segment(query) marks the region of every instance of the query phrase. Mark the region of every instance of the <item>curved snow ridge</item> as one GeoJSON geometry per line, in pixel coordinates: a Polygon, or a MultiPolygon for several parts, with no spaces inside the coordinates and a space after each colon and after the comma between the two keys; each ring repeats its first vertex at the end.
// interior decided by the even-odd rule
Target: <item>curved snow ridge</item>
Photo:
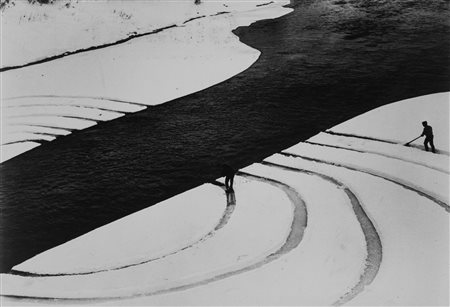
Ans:
{"type": "MultiPolygon", "coordinates": [[[[227,204],[220,219],[217,223],[214,228],[204,235],[191,243],[182,241],[185,246],[180,246],[171,251],[169,251],[164,254],[159,253],[156,257],[155,255],[145,256],[148,258],[133,259],[129,259],[126,264],[118,265],[106,268],[89,271],[80,271],[69,273],[37,273],[26,271],[22,271],[19,267],[26,267],[26,261],[20,265],[15,267],[17,269],[12,269],[10,273],[15,275],[35,277],[65,276],[78,275],[87,275],[102,272],[125,269],[131,267],[140,265],[170,256],[192,247],[212,237],[215,233],[217,231],[224,227],[228,222],[232,215],[236,205],[236,200],[234,194],[227,194],[226,200],[227,204]]],[[[158,231],[158,233],[167,233],[168,229],[163,231],[158,231]]],[[[167,244],[167,238],[164,243],[167,244]]],[[[162,223],[163,226],[166,223],[162,223]]]]}
{"type": "Polygon", "coordinates": [[[413,148],[398,144],[387,144],[376,141],[366,140],[344,136],[334,135],[323,133],[319,133],[304,143],[307,143],[331,147],[365,153],[371,153],[394,159],[419,165],[433,169],[444,173],[449,174],[450,158],[444,155],[429,154],[431,153],[421,150],[419,151],[413,148]]]}
{"type": "MultiPolygon", "coordinates": [[[[54,140],[58,137],[68,135],[73,131],[87,128],[92,126],[99,122],[108,121],[121,117],[127,113],[136,112],[145,109],[146,106],[139,104],[100,97],[51,96],[27,96],[6,98],[2,102],[3,113],[2,124],[2,146],[26,142],[35,142],[40,144],[54,140]]],[[[21,153],[27,147],[9,147],[7,146],[3,148],[5,152],[2,158],[2,162],[7,160],[12,157],[21,153]]]]}
{"type": "MultiPolygon", "coordinates": [[[[283,191],[266,183],[245,180],[238,177],[236,181],[236,207],[232,217],[224,227],[213,236],[177,253],[148,263],[113,271],[101,272],[89,275],[55,276],[50,277],[38,276],[33,277],[2,274],[4,285],[1,295],[10,296],[73,299],[100,299],[128,297],[174,291],[181,288],[191,287],[253,269],[273,260],[276,255],[286,252],[297,245],[301,239],[298,233],[292,234],[294,229],[303,229],[298,218],[294,218],[295,206],[283,191]],[[255,191],[264,191],[256,197],[255,191]],[[186,267],[186,261],[191,264],[186,267]]],[[[46,259],[50,262],[60,261],[64,262],[64,258],[49,255],[46,259]]],[[[66,254],[77,248],[69,243],[62,251],[66,254]]],[[[102,238],[94,230],[91,235],[97,240],[102,238]]],[[[111,229],[107,233],[111,236],[111,229]]]]}
{"type": "Polygon", "coordinates": [[[153,261],[178,252],[195,244],[212,233],[222,221],[225,214],[229,213],[227,206],[232,205],[226,201],[221,188],[206,184],[197,188],[180,194],[160,203],[127,216],[42,253],[14,267],[12,271],[22,275],[37,276],[51,276],[82,275],[121,269],[153,261]],[[202,212],[201,217],[196,212],[202,212]],[[204,202],[205,196],[208,201],[204,202]]]}
{"type": "Polygon", "coordinates": [[[420,304],[429,306],[442,305],[448,305],[448,253],[449,249],[448,216],[428,198],[422,197],[417,197],[416,192],[401,186],[381,177],[327,163],[321,163],[290,156],[277,155],[265,160],[275,163],[325,174],[344,183],[357,195],[364,205],[364,209],[374,223],[382,241],[383,250],[382,261],[375,279],[357,295],[346,301],[338,300],[336,304],[359,306],[377,305],[388,306],[393,305],[408,306],[420,304]]]}
{"type": "Polygon", "coordinates": [[[426,167],[443,173],[450,174],[450,172],[446,169],[441,168],[432,166],[426,163],[422,163],[414,160],[410,160],[406,158],[399,157],[395,155],[392,155],[369,150],[360,150],[350,147],[335,145],[324,143],[317,142],[313,141],[306,141],[303,143],[314,145],[332,148],[351,151],[362,153],[366,153],[373,154],[381,156],[388,158],[397,160],[414,164],[426,167]]]}
{"type": "Polygon", "coordinates": [[[332,148],[328,148],[325,150],[320,146],[304,143],[300,143],[283,151],[282,153],[298,155],[304,158],[321,161],[325,161],[367,172],[402,184],[416,190],[420,191],[436,200],[439,205],[449,211],[448,198],[449,175],[426,167],[387,158],[368,153],[362,153],[332,148]]]}
{"type": "Polygon", "coordinates": [[[410,185],[396,179],[394,179],[384,175],[368,169],[362,169],[348,165],[343,164],[320,159],[312,158],[308,156],[286,152],[281,152],[280,154],[276,154],[266,159],[269,161],[274,157],[278,159],[277,155],[282,155],[282,156],[298,158],[317,163],[325,164],[347,169],[354,171],[368,174],[373,176],[378,177],[407,189],[413,191],[419,195],[428,199],[435,203],[444,209],[448,212],[450,212],[450,206],[446,203],[442,201],[438,198],[425,192],[419,187],[410,185]]]}
{"type": "MultiPolygon", "coordinates": [[[[332,135],[359,139],[373,141],[390,144],[395,145],[401,145],[405,146],[406,143],[402,143],[397,141],[393,139],[387,139],[377,138],[369,136],[356,134],[337,132],[334,131],[329,129],[323,132],[324,133],[332,135]]],[[[437,155],[445,155],[449,156],[450,154],[449,152],[444,150],[438,149],[436,149],[436,153],[433,154],[437,155]]],[[[412,144],[407,145],[412,148],[421,149],[423,150],[424,148],[425,147],[413,144],[412,144]]]]}
{"type": "MultiPolygon", "coordinates": [[[[433,129],[434,137],[434,141],[437,151],[442,154],[449,155],[450,146],[449,142],[450,138],[450,131],[447,126],[450,120],[450,92],[441,92],[422,96],[411,98],[381,106],[333,127],[328,130],[338,134],[353,136],[360,136],[376,140],[392,142],[399,144],[404,144],[418,136],[422,133],[423,127],[421,123],[426,120],[433,129]]],[[[413,147],[418,140],[411,143],[413,147]]]]}
{"type": "Polygon", "coordinates": [[[365,286],[370,284],[375,279],[382,261],[382,246],[380,238],[374,225],[364,210],[362,205],[352,190],[340,181],[323,173],[275,163],[266,161],[263,161],[262,164],[295,172],[301,172],[315,175],[332,183],[344,191],[349,199],[354,211],[365,237],[367,249],[366,265],[357,284],[353,286],[350,290],[339,298],[333,305],[338,306],[343,304],[349,301],[364,290],[365,286]]]}

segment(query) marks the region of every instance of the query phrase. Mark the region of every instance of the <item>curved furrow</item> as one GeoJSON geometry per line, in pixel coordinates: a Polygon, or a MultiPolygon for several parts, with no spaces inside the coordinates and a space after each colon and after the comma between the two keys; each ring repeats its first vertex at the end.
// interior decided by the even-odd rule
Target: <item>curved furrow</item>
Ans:
{"type": "Polygon", "coordinates": [[[368,140],[381,142],[391,144],[399,144],[398,142],[391,140],[377,138],[366,136],[355,134],[344,133],[336,132],[330,129],[327,130],[322,132],[324,133],[332,135],[340,136],[351,137],[368,140]]]}
{"type": "Polygon", "coordinates": [[[402,184],[431,197],[441,206],[447,210],[449,209],[448,202],[448,189],[449,179],[448,175],[429,168],[383,157],[367,153],[361,153],[350,151],[345,152],[339,149],[329,148],[325,151],[318,146],[305,143],[299,143],[281,152],[284,154],[290,154],[314,160],[325,161],[367,172],[373,174],[378,175],[386,179],[402,184]]]}
{"type": "Polygon", "coordinates": [[[86,118],[73,117],[63,116],[60,117],[56,116],[41,116],[37,117],[28,117],[8,119],[7,126],[36,126],[40,126],[51,127],[59,129],[68,130],[80,130],[88,128],[97,124],[97,121],[86,118]]]}
{"type": "Polygon", "coordinates": [[[243,177],[267,183],[279,188],[284,191],[294,205],[294,214],[289,233],[285,242],[279,249],[267,256],[262,260],[242,268],[236,270],[232,270],[225,273],[190,284],[154,292],[143,293],[138,296],[143,296],[156,295],[185,290],[204,285],[246,272],[259,268],[275,260],[288,253],[299,245],[302,240],[307,224],[307,208],[304,201],[297,192],[297,191],[288,185],[277,180],[255,175],[247,172],[239,171],[238,174],[243,177]]]}
{"type": "Polygon", "coordinates": [[[39,104],[52,105],[70,105],[87,107],[91,106],[93,107],[104,108],[107,110],[122,112],[134,112],[142,110],[149,106],[148,104],[138,102],[121,100],[109,97],[94,96],[58,95],[27,95],[23,96],[18,96],[6,98],[3,99],[3,103],[4,107],[24,106],[41,105],[39,104]]]}
{"type": "Polygon", "coordinates": [[[363,272],[360,277],[359,282],[355,285],[346,293],[337,300],[333,305],[338,306],[344,304],[349,301],[364,290],[365,286],[370,284],[375,279],[382,261],[382,246],[380,238],[374,225],[364,210],[362,205],[353,192],[344,184],[338,180],[325,174],[309,170],[297,168],[270,162],[263,161],[262,164],[290,171],[312,174],[332,183],[344,191],[349,199],[362,230],[366,241],[367,251],[366,265],[363,272]]]}
{"type": "Polygon", "coordinates": [[[212,230],[196,241],[186,246],[180,248],[172,252],[156,257],[154,257],[140,261],[121,266],[114,267],[106,269],[89,271],[90,272],[73,273],[51,274],[41,274],[31,273],[19,270],[11,270],[10,273],[16,275],[22,276],[37,277],[66,276],[88,275],[102,272],[106,272],[111,271],[120,270],[144,264],[162,259],[176,254],[187,249],[192,248],[210,238],[214,236],[215,233],[226,225],[231,217],[236,205],[236,199],[234,195],[227,194],[227,204],[225,209],[220,219],[216,225],[212,230]]]}
{"type": "MultiPolygon", "coordinates": [[[[87,295],[83,297],[78,294],[74,297],[60,296],[48,296],[18,295],[14,293],[3,294],[3,296],[39,299],[82,301],[117,299],[121,299],[146,295],[152,295],[177,291],[195,287],[258,268],[274,260],[287,253],[298,245],[302,239],[304,230],[306,226],[306,208],[303,202],[296,192],[288,186],[277,181],[256,176],[242,173],[243,177],[253,179],[250,181],[261,181],[282,189],[281,193],[291,202],[292,215],[289,227],[279,224],[278,228],[280,227],[289,229],[288,234],[278,233],[274,237],[282,236],[284,239],[274,251],[267,250],[268,254],[264,256],[253,255],[254,259],[248,259],[234,263],[229,267],[216,267],[210,272],[200,272],[199,276],[193,276],[189,275],[183,276],[174,281],[170,282],[168,286],[154,284],[150,284],[154,290],[148,290],[148,286],[133,285],[139,288],[131,291],[126,287],[118,291],[108,290],[104,295],[96,296],[87,295]]],[[[31,278],[36,284],[40,281],[47,282],[56,277],[34,276],[35,277],[17,276],[8,273],[7,278],[18,278],[17,283],[22,278],[31,278]]],[[[229,217],[225,215],[230,214],[233,209],[229,208],[224,216],[214,230],[226,229],[227,231],[230,227],[224,227],[229,217]]],[[[146,269],[144,264],[133,268],[128,267],[118,271],[114,276],[118,277],[120,272],[125,272],[130,269],[134,272],[141,272],[146,269]]],[[[203,247],[203,244],[196,248],[192,247],[184,251],[190,250],[189,255],[198,253],[203,247]]],[[[90,275],[95,277],[100,275],[111,276],[112,272],[104,272],[90,275]]],[[[228,199],[230,206],[234,206],[234,197],[228,199]]],[[[61,278],[81,278],[81,276],[58,277],[61,278]]],[[[153,270],[158,268],[158,262],[154,262],[153,270]]],[[[127,281],[122,277],[117,280],[121,283],[127,281]]],[[[225,242],[224,237],[220,239],[221,245],[225,242]]],[[[261,237],[263,241],[267,240],[266,237],[261,237]]],[[[203,243],[211,241],[203,239],[203,243]]],[[[179,258],[187,255],[182,255],[178,254],[179,258]]],[[[175,264],[172,258],[169,262],[175,264]]],[[[279,216],[277,224],[281,222],[279,216]]],[[[242,210],[241,214],[247,209],[242,210]]],[[[276,241],[269,244],[273,245],[276,241]]],[[[245,222],[242,219],[240,223],[245,222]]]]}
{"type": "MultiPolygon", "coordinates": [[[[349,137],[367,140],[374,141],[391,144],[399,145],[403,145],[405,144],[392,140],[377,138],[366,136],[355,134],[343,133],[334,131],[329,129],[330,130],[323,131],[323,133],[329,134],[331,135],[349,137]]],[[[449,156],[450,154],[449,152],[442,150],[438,150],[437,154],[445,155],[449,156]]],[[[423,150],[423,147],[417,146],[419,145],[409,144],[408,146],[423,150]]]]}
{"type": "Polygon", "coordinates": [[[106,110],[101,108],[67,105],[49,105],[45,106],[41,105],[42,106],[35,106],[9,107],[5,118],[12,118],[34,116],[47,116],[51,115],[58,116],[73,116],[103,121],[107,120],[111,120],[124,115],[124,113],[119,111],[111,110],[106,110]]]}
{"type": "MultiPolygon", "coordinates": [[[[16,121],[19,119],[26,121],[29,119],[47,118],[52,117],[56,119],[60,119],[64,120],[69,119],[73,119],[85,121],[89,121],[102,122],[107,121],[112,119],[107,119],[103,118],[101,113],[93,114],[73,114],[57,113],[53,114],[37,113],[35,114],[22,114],[18,115],[8,116],[8,120],[12,119],[16,121]]],[[[125,115],[121,113],[116,113],[121,115],[113,117],[115,118],[125,115]]]]}
{"type": "MultiPolygon", "coordinates": [[[[373,176],[378,177],[398,185],[406,189],[413,191],[421,196],[427,198],[437,204],[443,208],[448,212],[450,212],[450,206],[444,202],[433,196],[419,189],[420,188],[413,187],[402,182],[393,179],[368,169],[361,169],[347,165],[309,157],[287,152],[281,152],[280,155],[288,156],[299,158],[310,161],[344,168],[355,171],[368,174],[373,176]]],[[[270,157],[265,160],[270,161],[270,157]]]]}
{"type": "MultiPolygon", "coordinates": [[[[123,101],[105,97],[97,97],[42,95],[37,96],[24,96],[12,97],[2,100],[3,114],[2,112],[3,132],[2,145],[9,145],[24,142],[34,141],[40,144],[47,141],[51,141],[58,137],[68,135],[74,130],[85,129],[94,125],[98,122],[110,121],[118,118],[130,113],[141,111],[149,106],[133,102],[123,101]]],[[[23,147],[19,149],[9,150],[3,161],[3,162],[35,147],[23,147]]]]}
{"type": "Polygon", "coordinates": [[[355,213],[363,231],[367,244],[367,252],[366,267],[358,283],[349,291],[332,305],[341,305],[349,301],[364,289],[364,287],[372,282],[378,272],[382,258],[382,247],[380,238],[375,227],[367,215],[358,199],[355,195],[346,185],[334,178],[319,172],[312,171],[269,162],[262,161],[262,164],[290,171],[315,175],[334,184],[343,190],[349,199],[355,213]]]}
{"type": "Polygon", "coordinates": [[[418,151],[410,146],[406,146],[403,144],[393,144],[370,140],[344,136],[334,135],[327,133],[319,133],[306,141],[305,143],[327,146],[330,148],[335,148],[344,149],[364,153],[370,153],[406,162],[412,163],[433,169],[448,174],[450,161],[448,155],[443,155],[431,154],[423,150],[418,151]]]}
{"type": "MultiPolygon", "coordinates": [[[[213,229],[197,240],[188,245],[179,248],[173,251],[166,254],[161,255],[157,257],[153,257],[128,264],[115,267],[112,267],[105,269],[94,270],[85,272],[73,273],[49,274],[26,272],[28,271],[22,271],[19,269],[11,269],[10,274],[22,276],[37,277],[43,277],[72,276],[89,275],[102,272],[106,272],[111,271],[120,270],[144,264],[162,259],[176,254],[187,249],[194,247],[200,243],[214,236],[216,232],[227,224],[233,212],[236,205],[236,198],[227,194],[227,204],[219,220],[213,229]]],[[[220,183],[216,185],[221,186],[224,186],[220,183]]]]}
{"type": "Polygon", "coordinates": [[[418,197],[417,192],[400,184],[393,182],[382,177],[332,164],[319,162],[288,155],[278,155],[266,159],[270,163],[324,173],[347,184],[364,204],[364,209],[374,222],[382,240],[383,250],[383,259],[376,277],[367,289],[356,296],[343,297],[335,302],[336,305],[343,304],[347,305],[362,306],[373,304],[386,306],[391,305],[402,305],[407,306],[416,304],[427,305],[439,305],[448,300],[448,274],[442,269],[448,265],[448,215],[428,197],[418,197]]]}
{"type": "Polygon", "coordinates": [[[396,156],[369,150],[362,150],[346,147],[335,145],[333,145],[322,143],[310,141],[306,141],[303,143],[319,146],[344,150],[362,153],[367,153],[385,157],[388,158],[397,160],[418,165],[438,171],[446,174],[450,174],[449,170],[446,170],[436,167],[431,166],[427,164],[412,160],[403,158],[400,158],[396,156]]]}

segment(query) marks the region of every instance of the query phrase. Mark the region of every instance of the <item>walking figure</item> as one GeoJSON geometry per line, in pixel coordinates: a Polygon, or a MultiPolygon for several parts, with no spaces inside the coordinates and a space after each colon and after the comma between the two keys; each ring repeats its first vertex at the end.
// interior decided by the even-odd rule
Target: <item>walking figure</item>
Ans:
{"type": "Polygon", "coordinates": [[[433,137],[433,132],[432,127],[428,125],[427,121],[423,121],[422,124],[424,128],[422,133],[420,136],[420,137],[425,136],[424,144],[426,152],[427,151],[429,150],[428,144],[430,145],[431,149],[432,152],[435,153],[435,149],[433,141],[434,135],[433,137]]]}
{"type": "Polygon", "coordinates": [[[233,184],[234,176],[236,172],[231,166],[224,164],[222,168],[222,176],[225,176],[225,182],[226,192],[230,192],[233,191],[233,184]]]}

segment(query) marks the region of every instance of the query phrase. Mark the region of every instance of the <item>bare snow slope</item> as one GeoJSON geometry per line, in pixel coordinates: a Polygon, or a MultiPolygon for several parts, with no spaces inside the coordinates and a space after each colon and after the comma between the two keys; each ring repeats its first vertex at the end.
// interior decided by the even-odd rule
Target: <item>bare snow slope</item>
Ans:
{"type": "MultiPolygon", "coordinates": [[[[258,5],[270,2],[261,0],[239,1],[228,1],[202,0],[200,5],[196,5],[193,0],[162,1],[158,0],[118,0],[108,1],[96,0],[90,1],[68,0],[61,0],[55,1],[50,5],[36,3],[32,4],[22,0],[11,0],[2,12],[2,59],[1,68],[23,65],[57,55],[111,43],[130,37],[147,33],[173,25],[182,26],[185,22],[195,18],[201,18],[219,13],[245,11],[253,9],[258,5]]],[[[286,5],[287,1],[272,1],[286,5]]]]}
{"type": "MultiPolygon", "coordinates": [[[[158,1],[130,1],[130,10],[135,10],[133,20],[169,24],[180,23],[176,26],[154,34],[135,38],[127,42],[106,48],[75,54],[45,63],[2,72],[2,141],[2,162],[55,138],[69,134],[74,130],[85,129],[99,122],[115,119],[127,113],[140,111],[151,105],[156,105],[201,90],[225,80],[245,70],[258,59],[260,52],[241,43],[231,31],[237,27],[248,25],[258,20],[278,17],[293,11],[281,6],[289,1],[280,1],[257,7],[264,1],[232,1],[224,6],[224,2],[207,1],[199,6],[187,1],[168,2],[166,7],[158,1]],[[229,13],[219,14],[224,7],[229,13]],[[143,13],[149,10],[153,12],[147,16],[143,13]]],[[[59,10],[57,6],[48,9],[58,10],[50,15],[56,19],[51,22],[35,21],[34,26],[20,25],[19,30],[36,39],[41,37],[32,33],[39,28],[44,40],[48,33],[45,29],[84,36],[97,42],[111,39],[108,35],[122,35],[121,29],[127,28],[115,24],[113,19],[108,19],[112,9],[126,9],[125,1],[84,1],[78,3],[76,12],[73,8],[59,10]],[[97,19],[89,14],[91,4],[98,12],[104,7],[105,15],[98,13],[101,24],[91,22],[70,24],[75,17],[97,19]],[[100,34],[84,34],[86,25],[92,25],[85,30],[104,31],[100,34]],[[76,15],[65,16],[70,11],[76,15]]],[[[23,47],[15,46],[10,40],[16,41],[19,35],[4,39],[2,46],[12,47],[19,55],[23,47]]],[[[27,5],[19,1],[16,6],[7,10],[5,15],[12,14],[27,5]]],[[[53,50],[33,50],[32,54],[54,54],[53,50]]],[[[59,41],[50,36],[52,40],[48,46],[60,46],[59,41]]],[[[81,40],[81,44],[90,44],[94,42],[81,40]]],[[[6,27],[5,33],[16,32],[6,27]]],[[[62,41],[61,46],[69,48],[66,42],[62,41]]],[[[44,7],[36,6],[38,12],[44,7]]],[[[138,27],[128,23],[128,27],[138,27]]],[[[9,57],[5,54],[2,61],[9,57]]],[[[72,38],[71,42],[79,42],[72,38]]]]}
{"type": "MultiPolygon", "coordinates": [[[[2,274],[3,305],[41,305],[71,303],[109,305],[368,305],[397,306],[449,304],[449,207],[448,203],[449,157],[445,152],[434,154],[415,147],[402,146],[403,136],[420,124],[415,116],[403,117],[401,121],[384,121],[393,110],[401,117],[406,106],[409,112],[427,118],[434,127],[448,125],[448,92],[406,100],[381,107],[331,129],[337,133],[344,126],[346,135],[323,133],[241,170],[236,179],[234,193],[225,194],[219,187],[206,184],[152,207],[119,220],[36,256],[16,266],[11,274],[2,274]],[[122,232],[133,234],[133,243],[123,239],[122,232]],[[396,140],[401,144],[383,142],[387,139],[396,140]],[[146,226],[151,221],[156,219],[162,222],[146,226]],[[362,138],[370,130],[370,139],[362,138]],[[150,234],[144,234],[147,227],[152,230],[150,234]],[[177,223],[166,223],[174,217],[177,223]]],[[[437,148],[446,148],[449,142],[442,139],[437,148]]],[[[435,128],[436,135],[448,133],[435,128]]]]}

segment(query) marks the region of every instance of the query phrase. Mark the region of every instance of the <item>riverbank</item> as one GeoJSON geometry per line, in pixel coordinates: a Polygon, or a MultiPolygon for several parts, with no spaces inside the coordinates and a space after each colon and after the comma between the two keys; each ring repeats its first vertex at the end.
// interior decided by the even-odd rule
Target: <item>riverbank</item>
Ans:
{"type": "MultiPolygon", "coordinates": [[[[5,33],[14,35],[11,39],[29,44],[38,38],[43,41],[36,45],[45,49],[32,51],[9,41],[8,35],[4,41],[5,48],[12,48],[22,66],[2,73],[2,163],[41,144],[69,134],[73,131],[85,129],[98,123],[115,119],[125,114],[144,110],[146,106],[157,105],[196,92],[221,82],[245,70],[258,59],[260,52],[241,43],[231,31],[240,26],[246,26],[258,20],[276,18],[293,11],[282,6],[289,1],[277,1],[261,7],[262,2],[234,2],[230,5],[218,2],[207,2],[197,5],[190,1],[171,3],[133,1],[130,6],[120,1],[83,1],[67,8],[62,1],[51,5],[32,5],[23,1],[5,11],[5,33]],[[17,17],[17,10],[26,8],[34,11],[20,13],[40,16],[31,21],[18,23],[18,29],[8,25],[9,20],[17,17]],[[123,10],[128,7],[131,22],[115,24],[109,13],[123,10]],[[39,64],[26,67],[29,56],[36,56],[39,64]],[[67,32],[80,39],[58,40],[59,35],[67,35],[67,32]],[[122,31],[130,31],[131,26],[136,27],[131,37],[122,31]],[[22,34],[34,39],[17,40],[22,34]],[[138,26],[139,22],[152,22],[145,26],[138,26]],[[159,33],[156,26],[165,26],[159,33]],[[55,23],[69,27],[54,27],[55,23]],[[34,31],[42,31],[39,37],[34,31]],[[220,11],[225,6],[229,11],[220,11]],[[90,33],[100,30],[101,34],[90,33]],[[43,45],[47,38],[51,40],[43,45]],[[57,56],[63,50],[62,57],[57,56]],[[40,61],[41,57],[49,61],[40,61]],[[144,13],[153,12],[148,16],[144,13]],[[173,11],[177,14],[168,14],[173,11]]],[[[4,58],[7,66],[10,58],[7,53],[4,58]]]]}
{"type": "MultiPolygon", "coordinates": [[[[0,165],[2,177],[0,196],[3,218],[7,220],[0,229],[3,242],[9,248],[1,252],[5,271],[33,256],[111,222],[217,178],[223,162],[241,168],[271,155],[356,116],[382,105],[412,97],[450,90],[448,57],[450,31],[446,17],[449,13],[444,1],[431,2],[424,8],[421,1],[390,1],[374,7],[368,6],[369,2],[355,2],[347,3],[315,0],[296,2],[292,13],[273,20],[261,21],[235,31],[241,41],[262,52],[257,61],[242,73],[202,91],[110,121],[102,122],[85,130],[77,131],[18,156],[0,165]],[[369,26],[370,31],[360,31],[361,24],[369,26]]],[[[413,138],[418,132],[413,127],[405,142],[413,138]]],[[[101,63],[101,58],[94,65],[101,63]]]]}
{"type": "Polygon", "coordinates": [[[25,65],[61,55],[66,55],[81,50],[110,45],[123,41],[129,38],[137,37],[169,27],[182,27],[190,21],[218,14],[235,13],[252,10],[268,3],[282,5],[289,3],[289,1],[216,1],[204,0],[197,4],[190,0],[174,1],[75,1],[71,0],[55,1],[45,4],[37,2],[9,0],[2,10],[2,58],[1,69],[16,67],[21,67],[25,65]]]}
{"type": "MultiPolygon", "coordinates": [[[[448,305],[449,265],[449,155],[440,149],[448,148],[448,138],[442,138],[436,154],[403,144],[403,136],[419,124],[414,116],[392,121],[387,118],[399,118],[406,112],[428,118],[435,129],[449,122],[450,93],[446,92],[397,102],[364,114],[330,129],[334,134],[322,133],[240,170],[236,180],[234,193],[226,195],[221,186],[206,184],[107,225],[41,254],[15,267],[13,274],[2,274],[3,305],[60,305],[66,303],[97,305],[338,305],[369,306],[448,305]],[[360,137],[336,135],[343,132],[360,137]],[[434,168],[422,164],[425,158],[434,168]],[[373,146],[378,144],[378,152],[374,152],[373,146]],[[155,218],[159,223],[148,225],[155,218]],[[155,248],[164,242],[164,249],[155,248]]],[[[436,135],[449,133],[436,129],[436,135]]]]}

